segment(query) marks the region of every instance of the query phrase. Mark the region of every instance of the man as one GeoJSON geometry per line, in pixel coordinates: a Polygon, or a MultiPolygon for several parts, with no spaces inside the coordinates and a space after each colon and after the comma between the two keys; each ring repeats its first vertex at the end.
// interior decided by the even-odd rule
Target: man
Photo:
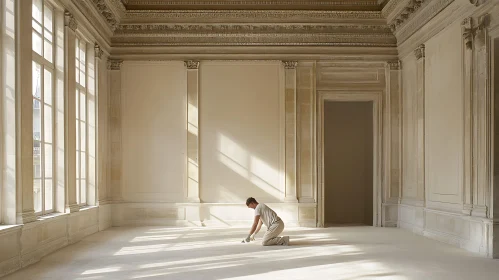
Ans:
{"type": "Polygon", "coordinates": [[[284,223],[271,208],[262,203],[258,203],[252,196],[246,200],[246,204],[248,208],[255,209],[255,213],[254,222],[251,228],[251,230],[248,236],[244,241],[249,242],[254,239],[254,237],[259,231],[263,222],[267,227],[267,231],[263,237],[262,246],[278,245],[282,245],[289,246],[289,236],[279,237],[279,234],[283,231],[284,227],[284,223]]]}

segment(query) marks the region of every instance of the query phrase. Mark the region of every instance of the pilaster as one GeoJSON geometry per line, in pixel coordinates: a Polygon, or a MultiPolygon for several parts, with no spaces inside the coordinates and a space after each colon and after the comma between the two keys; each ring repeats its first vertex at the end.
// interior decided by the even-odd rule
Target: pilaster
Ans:
{"type": "Polygon", "coordinates": [[[31,1],[15,1],[18,14],[18,23],[16,31],[17,58],[16,77],[16,109],[17,113],[16,124],[16,149],[17,153],[16,160],[16,224],[23,224],[35,221],[33,194],[33,108],[32,77],[32,36],[25,36],[32,33],[32,5],[31,1]]]}
{"type": "Polygon", "coordinates": [[[385,133],[387,141],[384,141],[385,154],[385,165],[387,169],[385,171],[385,185],[389,186],[385,191],[385,201],[389,203],[400,203],[401,187],[401,159],[402,153],[401,148],[401,138],[402,134],[401,125],[401,109],[402,105],[401,90],[401,61],[395,61],[387,62],[385,70],[386,74],[386,95],[384,104],[385,128],[385,133]]]}
{"type": "Polygon", "coordinates": [[[199,61],[194,61],[190,60],[184,62],[187,69],[187,100],[188,104],[187,113],[187,187],[186,198],[188,202],[200,202],[199,175],[199,102],[199,61]]]}
{"type": "Polygon", "coordinates": [[[425,45],[422,44],[415,49],[414,54],[416,58],[416,101],[417,99],[416,108],[416,126],[417,160],[416,177],[417,199],[423,201],[423,205],[425,205],[425,191],[426,193],[425,184],[425,85],[426,87],[425,78],[425,45]]]}
{"type": "Polygon", "coordinates": [[[122,74],[121,69],[123,62],[122,60],[109,59],[108,62],[109,86],[110,90],[110,166],[110,198],[114,201],[122,201],[122,162],[121,121],[121,97],[122,91],[121,87],[122,83],[122,74]]]}
{"type": "Polygon", "coordinates": [[[297,61],[283,61],[285,76],[285,175],[285,201],[290,202],[297,202],[297,194],[296,190],[297,182],[297,141],[296,124],[297,113],[296,74],[297,61]]]}
{"type": "Polygon", "coordinates": [[[97,179],[97,195],[98,204],[105,204],[108,200],[108,146],[109,148],[108,139],[108,98],[109,96],[107,86],[107,71],[104,58],[104,53],[101,47],[97,44],[94,45],[95,59],[96,95],[97,105],[96,124],[97,138],[96,143],[97,149],[96,153],[97,179]]]}
{"type": "Polygon", "coordinates": [[[79,211],[79,207],[77,203],[76,176],[76,146],[76,125],[75,121],[76,117],[76,55],[76,35],[77,23],[73,16],[70,12],[66,11],[64,15],[65,19],[64,35],[65,41],[65,91],[66,95],[65,104],[65,108],[66,112],[65,117],[65,126],[66,130],[65,139],[65,164],[66,168],[65,172],[66,182],[66,212],[70,213],[79,211]]]}

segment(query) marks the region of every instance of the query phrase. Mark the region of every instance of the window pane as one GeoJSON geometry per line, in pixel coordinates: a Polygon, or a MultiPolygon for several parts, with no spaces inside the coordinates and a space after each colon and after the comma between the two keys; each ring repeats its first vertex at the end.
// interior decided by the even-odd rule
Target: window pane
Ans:
{"type": "Polygon", "coordinates": [[[79,123],[80,123],[77,119],[76,121],[76,150],[79,151],[80,149],[80,132],[79,123]]]}
{"type": "Polygon", "coordinates": [[[53,13],[51,8],[47,6],[45,6],[44,11],[44,26],[48,31],[52,31],[53,19],[53,13]]]}
{"type": "Polygon", "coordinates": [[[81,182],[81,199],[80,203],[82,204],[86,204],[86,188],[87,190],[86,184],[86,180],[82,179],[81,182]]]}
{"type": "Polygon", "coordinates": [[[41,65],[35,62],[33,62],[32,84],[33,90],[33,96],[39,98],[41,98],[41,65]]]}
{"type": "Polygon", "coordinates": [[[44,58],[51,63],[53,62],[53,47],[52,43],[46,40],[44,40],[44,58]]]}
{"type": "Polygon", "coordinates": [[[52,72],[46,69],[44,69],[44,103],[49,104],[47,105],[52,105],[53,89],[53,83],[52,76],[52,72]]]}
{"type": "Polygon", "coordinates": [[[42,200],[41,183],[41,179],[35,179],[34,182],[34,190],[33,188],[34,196],[34,208],[35,212],[41,212],[42,210],[42,200]]]}
{"type": "Polygon", "coordinates": [[[53,125],[52,110],[53,110],[51,106],[45,105],[44,108],[44,132],[43,134],[44,138],[44,142],[48,143],[52,143],[53,141],[53,125]]]}
{"type": "Polygon", "coordinates": [[[46,144],[44,145],[45,149],[44,151],[44,155],[45,161],[44,159],[45,166],[44,164],[45,170],[45,175],[44,177],[48,179],[52,178],[53,176],[52,167],[53,169],[53,159],[52,161],[53,155],[53,149],[51,144],[46,144]]]}
{"type": "Polygon", "coordinates": [[[86,151],[86,126],[85,122],[80,122],[80,151],[86,151]]]}
{"type": "Polygon", "coordinates": [[[80,120],[82,121],[86,121],[86,96],[84,92],[80,92],[80,120]]]}
{"type": "Polygon", "coordinates": [[[49,179],[45,180],[45,211],[52,211],[53,209],[53,196],[54,198],[52,179],[49,179]]]}
{"type": "Polygon", "coordinates": [[[80,152],[80,171],[81,169],[80,178],[82,179],[86,179],[86,153],[84,152],[80,152]]]}
{"type": "Polygon", "coordinates": [[[80,177],[80,153],[78,150],[76,153],[76,178],[79,179],[80,177]]]}
{"type": "Polygon", "coordinates": [[[41,148],[40,141],[38,141],[34,140],[33,155],[33,174],[35,179],[37,179],[41,178],[41,162],[41,148]]]}
{"type": "Polygon", "coordinates": [[[32,47],[33,51],[34,51],[40,55],[42,55],[42,40],[41,36],[34,31],[33,30],[32,41],[32,47]]]}
{"type": "Polygon", "coordinates": [[[42,25],[36,21],[34,20],[32,20],[32,28],[37,31],[41,36],[42,33],[42,25]]]}
{"type": "Polygon", "coordinates": [[[80,204],[81,203],[80,196],[80,181],[78,178],[76,181],[76,192],[77,200],[77,204],[80,204]]]}
{"type": "Polygon", "coordinates": [[[42,0],[33,0],[32,11],[32,15],[33,19],[34,19],[41,23],[42,21],[42,0]]]}

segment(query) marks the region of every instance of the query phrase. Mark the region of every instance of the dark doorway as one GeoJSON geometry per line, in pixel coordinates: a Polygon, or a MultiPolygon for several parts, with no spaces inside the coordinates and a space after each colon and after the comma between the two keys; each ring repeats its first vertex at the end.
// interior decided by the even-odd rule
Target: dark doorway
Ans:
{"type": "Polygon", "coordinates": [[[324,178],[325,182],[324,215],[325,226],[338,225],[373,225],[373,202],[374,198],[373,185],[373,102],[348,102],[326,101],[324,105],[324,178]]]}

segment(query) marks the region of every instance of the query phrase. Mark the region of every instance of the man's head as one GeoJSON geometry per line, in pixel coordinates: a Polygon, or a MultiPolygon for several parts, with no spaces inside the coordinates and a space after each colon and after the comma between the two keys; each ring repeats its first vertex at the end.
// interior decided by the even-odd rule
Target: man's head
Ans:
{"type": "Polygon", "coordinates": [[[248,208],[250,208],[255,209],[258,204],[258,203],[255,198],[251,197],[250,197],[246,200],[246,204],[248,208]]]}

